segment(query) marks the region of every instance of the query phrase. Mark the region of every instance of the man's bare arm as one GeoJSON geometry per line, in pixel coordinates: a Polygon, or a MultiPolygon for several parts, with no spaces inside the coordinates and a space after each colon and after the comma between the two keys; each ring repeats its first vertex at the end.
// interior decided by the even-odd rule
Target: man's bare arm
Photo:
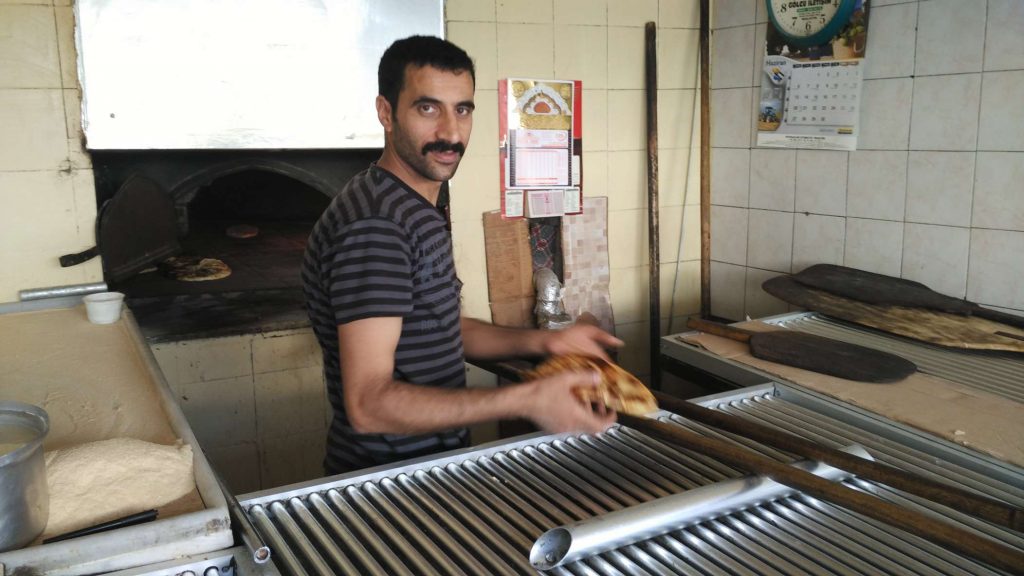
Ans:
{"type": "Polygon", "coordinates": [[[472,318],[462,317],[461,326],[466,357],[471,360],[494,360],[576,353],[601,357],[607,359],[606,349],[617,348],[623,345],[622,341],[595,326],[584,324],[579,324],[563,330],[543,330],[502,327],[486,323],[472,318]]]}
{"type": "Polygon", "coordinates": [[[338,326],[340,360],[346,409],[350,423],[360,433],[420,434],[463,426],[485,421],[512,418],[528,418],[549,432],[599,432],[614,422],[614,415],[597,414],[577,400],[571,390],[577,386],[595,386],[597,375],[589,373],[567,373],[527,383],[493,389],[445,389],[411,384],[393,379],[395,353],[401,332],[402,319],[385,317],[363,319],[338,326]]]}

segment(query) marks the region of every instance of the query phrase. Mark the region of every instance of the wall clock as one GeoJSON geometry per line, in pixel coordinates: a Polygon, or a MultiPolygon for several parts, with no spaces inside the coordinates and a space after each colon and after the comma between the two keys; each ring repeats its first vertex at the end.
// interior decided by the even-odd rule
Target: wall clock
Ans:
{"type": "Polygon", "coordinates": [[[795,46],[804,47],[826,43],[839,32],[849,21],[859,0],[765,0],[770,18],[777,31],[795,46]]]}

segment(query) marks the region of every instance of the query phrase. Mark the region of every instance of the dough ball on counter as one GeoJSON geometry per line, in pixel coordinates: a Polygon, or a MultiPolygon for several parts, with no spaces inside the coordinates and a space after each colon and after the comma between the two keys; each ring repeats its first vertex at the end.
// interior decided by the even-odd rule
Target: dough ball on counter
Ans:
{"type": "Polygon", "coordinates": [[[195,488],[192,448],[186,444],[161,445],[130,438],[118,438],[83,444],[46,453],[45,457],[50,503],[49,520],[42,537],[47,538],[165,505],[188,495],[195,488]]]}

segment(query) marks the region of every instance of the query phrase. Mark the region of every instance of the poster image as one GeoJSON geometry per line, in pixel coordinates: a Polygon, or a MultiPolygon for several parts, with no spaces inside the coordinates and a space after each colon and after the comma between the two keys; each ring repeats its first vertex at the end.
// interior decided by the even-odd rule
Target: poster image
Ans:
{"type": "Polygon", "coordinates": [[[772,16],[767,25],[766,41],[757,111],[757,146],[766,147],[856,150],[859,129],[860,104],[868,26],[869,0],[776,0],[768,3],[772,16]],[[814,38],[816,42],[801,41],[799,34],[806,30],[814,38]]]}

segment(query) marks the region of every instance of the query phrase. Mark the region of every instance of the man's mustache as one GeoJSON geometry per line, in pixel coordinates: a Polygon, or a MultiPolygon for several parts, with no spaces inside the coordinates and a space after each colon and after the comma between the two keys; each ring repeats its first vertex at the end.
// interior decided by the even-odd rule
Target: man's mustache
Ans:
{"type": "Polygon", "coordinates": [[[432,151],[441,152],[450,152],[448,151],[456,152],[461,155],[464,155],[465,147],[462,143],[453,143],[442,140],[431,142],[423,146],[422,151],[422,155],[425,155],[432,151]]]}

